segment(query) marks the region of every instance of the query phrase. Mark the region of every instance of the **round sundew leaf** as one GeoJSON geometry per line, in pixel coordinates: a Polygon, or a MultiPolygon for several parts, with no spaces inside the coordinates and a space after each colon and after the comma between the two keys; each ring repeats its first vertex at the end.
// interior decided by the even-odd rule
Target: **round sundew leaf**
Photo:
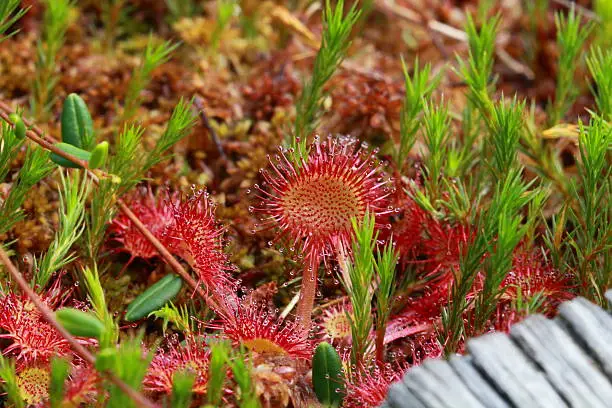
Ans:
{"type": "Polygon", "coordinates": [[[145,317],[150,313],[158,309],[176,296],[182,287],[182,279],[175,275],[167,275],[149,288],[135,299],[128,307],[125,317],[125,321],[135,321],[145,317]]]}
{"type": "Polygon", "coordinates": [[[94,141],[93,138],[94,132],[92,119],[88,109],[83,99],[76,94],[71,93],[64,101],[61,117],[61,125],[62,141],[83,149],[88,150],[92,147],[94,141]]]}
{"type": "Polygon", "coordinates": [[[57,319],[64,328],[73,335],[81,337],[99,338],[104,330],[104,325],[99,319],[92,314],[73,308],[65,308],[58,310],[55,314],[57,319]]]}
{"type": "MultiPolygon", "coordinates": [[[[89,162],[91,157],[91,153],[67,143],[60,142],[55,144],[55,146],[67,153],[79,159],[89,162]]],[[[64,167],[71,168],[81,168],[81,166],[55,153],[51,153],[50,157],[53,162],[64,167]]]]}
{"type": "Polygon", "coordinates": [[[344,396],[344,382],[341,359],[333,346],[326,342],[322,342],[317,347],[314,354],[312,362],[312,380],[315,392],[319,401],[325,406],[330,407],[339,407],[344,396]]]}

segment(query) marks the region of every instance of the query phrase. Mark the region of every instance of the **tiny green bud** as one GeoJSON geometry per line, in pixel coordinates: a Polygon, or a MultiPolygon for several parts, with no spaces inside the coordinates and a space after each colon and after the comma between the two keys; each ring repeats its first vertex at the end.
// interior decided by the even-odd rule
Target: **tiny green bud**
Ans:
{"type": "Polygon", "coordinates": [[[76,336],[82,337],[99,338],[104,330],[104,324],[92,314],[73,308],[64,308],[56,311],[56,317],[61,324],[72,334],[76,336]]]}
{"type": "Polygon", "coordinates": [[[96,169],[104,166],[108,156],[109,145],[107,141],[104,141],[96,145],[96,146],[91,153],[91,157],[89,160],[89,167],[92,169],[96,169]]]}
{"type": "Polygon", "coordinates": [[[18,138],[23,139],[26,135],[26,128],[25,124],[21,118],[20,116],[15,113],[13,113],[9,115],[9,119],[13,122],[14,126],[15,134],[18,138]]]}

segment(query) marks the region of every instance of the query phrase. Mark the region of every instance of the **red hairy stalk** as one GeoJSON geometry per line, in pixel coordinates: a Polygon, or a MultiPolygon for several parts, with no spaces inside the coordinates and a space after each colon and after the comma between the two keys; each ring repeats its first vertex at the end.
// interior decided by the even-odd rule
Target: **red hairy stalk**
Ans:
{"type": "MultiPolygon", "coordinates": [[[[24,293],[26,294],[47,322],[51,326],[64,337],[76,354],[85,361],[93,366],[95,365],[95,357],[55,319],[54,313],[50,309],[28,285],[22,275],[11,261],[4,249],[0,245],[0,262],[3,263],[13,279],[24,293]]],[[[115,384],[139,406],[153,408],[157,406],[141,394],[129,386],[113,374],[109,372],[102,373],[111,381],[115,384]]]]}
{"type": "Polygon", "coordinates": [[[286,238],[293,242],[291,249],[299,247],[305,258],[300,302],[297,311],[298,319],[305,330],[309,329],[316,290],[318,268],[320,263],[340,248],[350,248],[352,233],[351,218],[362,219],[368,209],[377,217],[390,212],[387,206],[388,186],[384,177],[372,154],[357,146],[355,140],[350,138],[333,138],[323,142],[316,140],[312,146],[309,156],[298,167],[290,161],[283,149],[275,160],[270,160],[270,170],[261,170],[268,189],[257,187],[261,204],[254,210],[264,215],[263,228],[277,228],[280,232],[278,239],[286,238]]]}

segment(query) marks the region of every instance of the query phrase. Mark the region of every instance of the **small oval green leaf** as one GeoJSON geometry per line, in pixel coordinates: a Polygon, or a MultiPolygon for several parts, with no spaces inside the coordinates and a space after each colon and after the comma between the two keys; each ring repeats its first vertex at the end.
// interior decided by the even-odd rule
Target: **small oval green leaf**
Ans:
{"type": "Polygon", "coordinates": [[[89,161],[89,167],[92,169],[96,169],[102,167],[106,162],[108,155],[109,145],[107,141],[103,141],[94,148],[91,153],[91,157],[89,161]]]}
{"type": "Polygon", "coordinates": [[[18,138],[22,139],[25,138],[26,134],[26,128],[25,124],[22,119],[18,114],[14,113],[13,113],[9,115],[9,119],[13,122],[15,134],[18,138]]]}
{"type": "Polygon", "coordinates": [[[85,103],[77,94],[72,93],[66,97],[64,101],[61,118],[61,125],[62,141],[82,149],[89,150],[93,147],[94,139],[93,121],[85,103]]]}
{"type": "Polygon", "coordinates": [[[63,327],[73,335],[81,337],[99,338],[104,330],[104,324],[92,314],[73,308],[64,308],[59,310],[55,314],[57,319],[63,327]]]}
{"type": "Polygon", "coordinates": [[[134,321],[145,317],[150,313],[160,308],[167,302],[173,299],[178,293],[182,286],[182,279],[175,275],[167,275],[149,288],[135,299],[128,307],[125,317],[125,321],[134,321]]]}
{"type": "Polygon", "coordinates": [[[343,399],[345,387],[341,359],[333,346],[326,342],[322,342],[317,347],[314,354],[312,362],[312,380],[315,392],[319,401],[324,405],[328,407],[339,407],[343,399]]]}
{"type": "MultiPolygon", "coordinates": [[[[55,144],[55,146],[67,153],[79,159],[89,162],[91,157],[91,153],[67,143],[60,142],[55,144]]],[[[78,165],[65,158],[55,153],[51,153],[50,157],[52,161],[64,167],[73,168],[82,168],[78,165]]]]}

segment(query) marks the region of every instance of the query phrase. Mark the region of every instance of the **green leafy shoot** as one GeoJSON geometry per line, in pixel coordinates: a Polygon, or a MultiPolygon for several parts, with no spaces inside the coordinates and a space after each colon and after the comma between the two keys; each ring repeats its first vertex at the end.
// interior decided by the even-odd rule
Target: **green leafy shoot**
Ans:
{"type": "Polygon", "coordinates": [[[100,348],[113,347],[118,339],[118,327],[114,320],[112,315],[108,310],[103,288],[100,280],[96,264],[91,268],[86,268],[82,269],[82,280],[84,281],[88,296],[87,297],[97,318],[103,322],[105,328],[99,341],[100,348]]]}
{"type": "Polygon", "coordinates": [[[127,25],[129,9],[130,8],[127,4],[127,0],[101,0],[101,19],[104,27],[103,46],[105,52],[113,52],[116,39],[125,31],[124,29],[127,25]]]}
{"type": "Polygon", "coordinates": [[[592,93],[594,94],[598,110],[604,119],[612,121],[612,50],[608,49],[604,51],[598,47],[593,47],[587,59],[587,64],[593,80],[591,87],[592,93]]]}
{"type": "Polygon", "coordinates": [[[0,356],[0,377],[3,383],[2,385],[7,396],[8,401],[16,408],[24,408],[25,404],[20,391],[16,374],[14,362],[1,355],[0,356]]]}
{"type": "Polygon", "coordinates": [[[485,284],[487,288],[480,294],[475,306],[474,316],[481,321],[486,321],[490,315],[490,311],[501,294],[497,282],[501,282],[509,270],[506,265],[511,261],[512,253],[508,250],[516,241],[518,235],[523,236],[525,232],[525,227],[519,228],[519,211],[529,203],[534,194],[527,194],[528,185],[523,184],[521,177],[521,169],[513,168],[496,187],[488,209],[484,210],[472,223],[474,231],[478,231],[471,242],[467,243],[460,253],[459,271],[454,271],[455,281],[451,289],[450,304],[442,310],[442,329],[439,333],[439,339],[447,354],[455,352],[462,338],[467,334],[477,334],[483,327],[477,327],[470,333],[466,333],[465,320],[465,313],[476,300],[468,300],[467,296],[472,288],[476,277],[483,267],[482,261],[486,253],[496,253],[495,240],[501,238],[497,236],[502,227],[504,246],[496,256],[496,261],[504,261],[500,264],[488,264],[485,268],[485,284]],[[512,230],[513,225],[516,229],[512,230]]]}
{"type": "Polygon", "coordinates": [[[507,104],[503,102],[503,98],[499,103],[495,104],[492,114],[491,120],[493,128],[493,132],[490,132],[493,146],[493,153],[492,168],[494,173],[494,177],[499,178],[503,177],[516,163],[518,147],[518,143],[521,136],[521,130],[523,125],[522,114],[524,107],[524,102],[517,102],[516,97],[511,103],[507,104]]]}
{"type": "MultiPolygon", "coordinates": [[[[153,356],[152,353],[144,351],[141,346],[142,340],[142,335],[130,337],[123,341],[120,345],[112,361],[111,371],[132,388],[137,391],[141,390],[143,380],[153,356]]],[[[115,407],[136,408],[135,402],[115,384],[108,384],[109,398],[107,402],[107,407],[115,407]]]]}
{"type": "Polygon", "coordinates": [[[1,131],[0,146],[0,180],[4,180],[6,177],[11,167],[11,162],[20,146],[23,144],[24,139],[17,137],[14,127],[10,125],[6,122],[2,121],[0,131],[1,131]]]}
{"type": "Polygon", "coordinates": [[[391,312],[393,304],[393,295],[395,287],[395,270],[398,260],[398,255],[395,250],[393,242],[389,242],[376,257],[375,265],[376,273],[376,279],[378,286],[376,293],[376,304],[377,308],[376,321],[376,354],[379,361],[384,361],[384,339],[386,328],[391,312]]]}
{"type": "Polygon", "coordinates": [[[169,16],[171,23],[179,20],[182,18],[187,18],[192,16],[196,13],[197,7],[196,3],[192,0],[165,0],[166,5],[168,9],[170,16],[169,16]]]}
{"type": "Polygon", "coordinates": [[[235,12],[237,6],[235,0],[217,0],[217,15],[216,24],[214,29],[211,35],[211,48],[215,53],[218,49],[220,44],[221,36],[225,29],[227,25],[230,21],[235,12]]]}
{"type": "Polygon", "coordinates": [[[486,123],[493,109],[493,103],[490,96],[490,87],[493,81],[492,77],[495,49],[495,39],[500,19],[499,15],[483,21],[480,30],[478,30],[472,18],[468,15],[466,26],[466,32],[468,36],[469,49],[469,53],[467,62],[458,57],[458,73],[464,79],[467,84],[469,89],[468,98],[474,105],[482,115],[486,123]]]}
{"type": "Polygon", "coordinates": [[[192,398],[192,389],[195,382],[195,375],[187,371],[174,372],[172,385],[171,408],[188,408],[191,406],[192,398]]]}
{"type": "Polygon", "coordinates": [[[209,372],[207,383],[207,400],[209,405],[214,407],[221,406],[222,393],[227,373],[227,361],[231,353],[231,347],[229,343],[225,341],[214,341],[210,345],[211,354],[208,373],[209,372]]]}
{"type": "Polygon", "coordinates": [[[511,270],[514,250],[526,233],[528,226],[522,224],[522,216],[520,212],[526,199],[526,187],[522,182],[519,171],[512,169],[496,194],[500,198],[495,204],[501,203],[501,208],[492,207],[487,220],[487,230],[496,233],[496,238],[490,237],[487,243],[488,256],[485,258],[483,267],[485,274],[484,287],[475,300],[475,317],[472,329],[475,333],[479,334],[485,330],[487,322],[492,315],[503,292],[500,287],[507,274],[511,270]]]}
{"type": "Polygon", "coordinates": [[[597,35],[596,40],[597,44],[604,48],[612,46],[612,3],[607,0],[593,0],[593,9],[599,18],[600,20],[597,29],[597,35]]]}
{"type": "Polygon", "coordinates": [[[88,254],[92,260],[97,259],[98,250],[104,238],[104,233],[108,223],[115,216],[115,206],[116,198],[127,191],[138,183],[142,176],[142,164],[144,160],[141,145],[143,129],[134,125],[125,127],[116,140],[116,153],[109,158],[108,171],[115,177],[110,179],[101,179],[98,187],[92,191],[92,198],[87,220],[86,237],[88,254]]]}
{"type": "Polygon", "coordinates": [[[192,321],[187,305],[183,304],[178,307],[171,302],[169,302],[159,309],[149,314],[149,316],[153,316],[162,320],[162,330],[165,334],[169,323],[173,324],[177,330],[186,333],[193,332],[192,321]]]}
{"type": "Polygon", "coordinates": [[[46,119],[49,114],[51,105],[54,101],[54,90],[59,78],[57,72],[56,62],[58,53],[65,41],[65,34],[70,22],[70,10],[73,4],[71,0],[48,0],[44,2],[46,7],[43,17],[42,35],[37,44],[37,58],[35,64],[35,75],[31,99],[30,100],[31,110],[38,119],[46,119]]]}
{"type": "Polygon", "coordinates": [[[179,46],[169,41],[156,45],[153,37],[151,36],[147,44],[140,66],[134,69],[128,88],[124,104],[124,111],[122,117],[122,123],[132,119],[136,113],[142,102],[141,93],[150,83],[152,73],[155,69],[169,60],[171,53],[179,46]]]}
{"type": "Polygon", "coordinates": [[[578,208],[570,208],[569,219],[576,225],[573,233],[567,237],[567,245],[566,252],[572,255],[568,267],[574,271],[582,295],[597,302],[601,305],[605,305],[604,291],[610,286],[612,279],[609,272],[612,268],[612,236],[610,232],[610,224],[612,220],[612,204],[610,197],[612,190],[612,172],[609,162],[609,154],[612,143],[612,125],[600,117],[593,117],[588,128],[580,124],[579,146],[581,162],[578,166],[579,185],[577,181],[572,183],[571,191],[578,208]]]}
{"type": "Polygon", "coordinates": [[[549,116],[549,125],[552,126],[560,122],[564,117],[574,102],[578,92],[578,88],[575,83],[574,76],[577,67],[581,61],[583,52],[582,51],[584,45],[592,30],[593,26],[591,23],[581,25],[581,17],[572,6],[567,17],[560,13],[555,13],[555,22],[557,30],[557,41],[559,48],[558,70],[555,94],[555,99],[549,106],[548,112],[549,116]]]}
{"type": "Polygon", "coordinates": [[[51,378],[49,388],[49,396],[51,408],[62,408],[64,395],[65,382],[69,374],[70,364],[67,359],[63,358],[55,357],[51,360],[51,378]]]}
{"type": "Polygon", "coordinates": [[[320,113],[320,105],[323,95],[323,87],[327,83],[343,60],[350,45],[350,35],[353,27],[362,13],[357,8],[357,1],[344,16],[344,0],[337,0],[336,7],[332,8],[330,0],[326,0],[323,16],[323,29],[321,46],[316,56],[312,76],[304,85],[302,92],[296,104],[296,118],[290,144],[292,160],[299,166],[302,160],[306,158],[308,154],[307,148],[308,138],[316,128],[320,113]]]}
{"type": "Polygon", "coordinates": [[[0,208],[0,219],[4,220],[0,227],[0,234],[9,230],[24,217],[21,206],[25,200],[28,193],[32,187],[48,175],[49,175],[55,166],[50,162],[48,152],[41,148],[28,146],[26,157],[18,176],[17,182],[13,184],[8,196],[0,208]]]}
{"type": "Polygon", "coordinates": [[[447,106],[443,103],[439,106],[436,106],[431,103],[425,103],[423,120],[424,124],[424,132],[425,144],[428,150],[428,154],[424,156],[424,165],[426,176],[426,188],[428,192],[430,200],[434,203],[440,196],[440,185],[443,174],[443,169],[448,156],[448,152],[450,128],[450,119],[447,106]]]}
{"type": "Polygon", "coordinates": [[[242,408],[256,408],[260,407],[259,398],[255,391],[255,386],[251,374],[251,368],[246,364],[249,359],[247,353],[242,346],[237,352],[232,353],[226,361],[232,372],[234,381],[236,382],[240,390],[239,407],[242,408]]]}
{"type": "Polygon", "coordinates": [[[353,310],[353,314],[348,316],[351,325],[352,343],[351,355],[353,364],[358,367],[364,362],[365,354],[371,344],[370,333],[373,327],[372,304],[373,293],[371,289],[374,276],[375,263],[374,252],[377,236],[375,232],[375,217],[367,211],[363,220],[352,219],[353,230],[355,234],[353,244],[353,261],[346,263],[349,282],[343,278],[343,284],[348,294],[353,310]]]}
{"type": "Polygon", "coordinates": [[[181,98],[174,109],[165,131],[162,135],[146,158],[144,165],[140,170],[143,174],[156,164],[167,159],[166,152],[174,145],[190,133],[196,122],[196,118],[193,112],[191,102],[187,102],[181,98]]]}
{"type": "Polygon", "coordinates": [[[400,115],[400,144],[394,148],[394,160],[398,168],[402,168],[407,157],[416,140],[416,136],[420,126],[420,116],[424,108],[424,101],[428,100],[440,81],[441,75],[439,74],[432,78],[430,64],[427,64],[421,69],[417,58],[414,64],[413,73],[411,78],[404,60],[402,57],[402,66],[405,84],[405,95],[403,104],[400,115]]]}
{"type": "Polygon", "coordinates": [[[9,38],[17,33],[19,31],[13,31],[7,34],[5,34],[9,28],[17,22],[28,11],[29,7],[25,8],[18,8],[21,2],[20,0],[6,0],[0,3],[0,42],[9,38]]]}
{"type": "Polygon", "coordinates": [[[80,172],[74,172],[66,178],[62,170],[61,175],[61,188],[59,192],[59,228],[49,248],[35,269],[35,283],[43,290],[54,273],[77,258],[75,253],[70,250],[84,231],[85,209],[86,201],[89,195],[90,185],[86,176],[79,177],[80,172]]]}

